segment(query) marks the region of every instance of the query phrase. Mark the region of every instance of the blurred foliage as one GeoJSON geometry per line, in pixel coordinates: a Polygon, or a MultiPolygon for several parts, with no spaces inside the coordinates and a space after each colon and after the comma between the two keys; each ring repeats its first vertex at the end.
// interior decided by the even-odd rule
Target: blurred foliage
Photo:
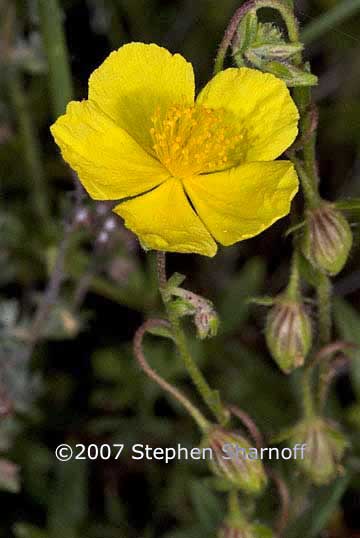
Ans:
{"type": "MultiPolygon", "coordinates": [[[[210,77],[217,45],[240,0],[62,0],[57,7],[55,0],[2,0],[0,7],[0,166],[0,499],[1,505],[0,538],[200,538],[213,535],[225,512],[223,497],[210,486],[205,464],[190,461],[167,464],[131,460],[127,449],[118,460],[58,463],[53,452],[57,444],[148,443],[153,446],[198,446],[199,438],[184,411],[140,372],[132,357],[131,340],[138,325],[151,314],[161,315],[153,256],[143,254],[135,238],[111,214],[111,207],[79,197],[78,210],[71,216],[73,183],[71,173],[61,160],[49,133],[49,126],[71,95],[86,97],[88,76],[110,51],[131,40],[155,42],[179,52],[193,62],[199,86],[210,77]],[[38,311],[62,241],[70,226],[71,234],[58,287],[40,331],[34,335],[34,313],[38,311]],[[54,72],[54,62],[59,62],[61,74],[54,72]]],[[[186,286],[214,301],[222,321],[219,337],[202,343],[188,330],[191,349],[210,382],[229,400],[249,413],[268,439],[299,416],[297,375],[292,382],[277,370],[266,351],[263,334],[265,309],[250,304],[249,298],[263,294],[275,296],[286,283],[291,241],[284,234],[290,224],[286,219],[258,237],[222,251],[212,260],[189,256],[170,256],[169,268],[187,274],[186,286]]],[[[360,61],[359,13],[329,21],[329,10],[347,0],[297,0],[294,4],[303,28],[309,23],[307,54],[320,81],[314,93],[320,110],[319,163],[326,198],[360,196],[360,61]]],[[[360,527],[355,515],[360,498],[360,354],[354,349],[350,369],[339,376],[329,404],[337,417],[345,419],[354,449],[347,473],[321,492],[302,483],[290,462],[277,465],[289,482],[292,499],[292,523],[286,538],[316,538],[326,527],[329,537],[355,536],[360,527]],[[300,494],[308,487],[305,506],[300,494]]],[[[337,337],[360,345],[360,281],[359,248],[356,244],[346,270],[335,280],[337,337]]],[[[151,335],[144,348],[154,369],[188,393],[192,388],[171,343],[151,335]]],[[[270,524],[278,504],[274,491],[268,490],[255,515],[270,524]]],[[[352,225],[359,225],[355,214],[352,225]]]]}

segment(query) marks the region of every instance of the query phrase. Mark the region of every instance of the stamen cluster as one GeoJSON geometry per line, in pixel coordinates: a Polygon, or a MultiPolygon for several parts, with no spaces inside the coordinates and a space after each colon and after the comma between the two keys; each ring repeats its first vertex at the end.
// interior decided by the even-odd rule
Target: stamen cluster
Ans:
{"type": "Polygon", "coordinates": [[[234,130],[225,120],[223,109],[215,110],[197,104],[193,105],[174,105],[168,108],[165,114],[158,107],[151,119],[153,126],[150,131],[153,142],[153,148],[158,158],[174,177],[185,177],[222,169],[234,164],[235,154],[239,161],[239,144],[243,137],[234,130]]]}

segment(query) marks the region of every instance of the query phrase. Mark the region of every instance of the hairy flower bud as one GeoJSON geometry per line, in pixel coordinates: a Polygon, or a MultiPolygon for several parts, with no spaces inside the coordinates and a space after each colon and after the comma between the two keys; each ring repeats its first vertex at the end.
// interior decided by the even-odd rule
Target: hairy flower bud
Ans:
{"type": "Polygon", "coordinates": [[[223,479],[224,485],[230,489],[234,487],[240,489],[249,494],[257,494],[261,492],[266,484],[267,480],[265,471],[256,449],[251,447],[248,441],[243,437],[234,432],[230,432],[219,427],[216,427],[208,433],[204,441],[204,446],[212,448],[213,456],[210,462],[210,468],[219,478],[223,479]]]}
{"type": "Polygon", "coordinates": [[[307,313],[303,304],[284,297],[274,301],[276,303],[268,313],[266,324],[266,341],[269,349],[274,359],[278,365],[285,373],[289,373],[294,369],[303,365],[303,364],[312,344],[312,330],[310,317],[307,313]]]}
{"type": "Polygon", "coordinates": [[[193,315],[198,337],[201,339],[216,336],[219,325],[219,317],[213,306],[212,302],[188,290],[174,286],[168,289],[172,295],[178,297],[178,300],[172,302],[172,307],[176,312],[178,316],[193,315]]]}
{"type": "Polygon", "coordinates": [[[197,311],[194,317],[194,320],[198,335],[200,339],[204,339],[208,337],[212,337],[217,335],[219,324],[219,319],[217,314],[211,305],[206,308],[201,309],[197,311]]]}
{"type": "Polygon", "coordinates": [[[302,241],[302,251],[304,255],[313,266],[330,275],[335,275],[341,271],[347,261],[352,245],[352,233],[349,224],[340,211],[335,208],[333,204],[325,202],[320,207],[307,211],[306,226],[302,241]]]}
{"type": "Polygon", "coordinates": [[[340,431],[332,424],[320,417],[314,417],[301,422],[292,430],[291,437],[291,441],[295,444],[306,445],[304,458],[296,459],[297,463],[315,484],[320,486],[328,483],[335,478],[341,468],[340,463],[345,450],[348,444],[346,439],[340,431]]]}

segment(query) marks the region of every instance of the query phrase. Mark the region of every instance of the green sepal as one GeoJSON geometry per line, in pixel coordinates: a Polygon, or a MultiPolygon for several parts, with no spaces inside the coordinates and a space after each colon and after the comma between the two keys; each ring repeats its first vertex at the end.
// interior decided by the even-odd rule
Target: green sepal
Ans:
{"type": "MultiPolygon", "coordinates": [[[[262,62],[261,67],[259,66],[262,70],[273,74],[284,81],[288,87],[309,86],[315,86],[318,82],[318,78],[314,75],[303,70],[289,63],[282,62],[273,60],[269,62],[262,62]]],[[[259,64],[259,60],[257,58],[255,62],[259,64]]],[[[252,57],[256,57],[253,54],[252,57]]]]}
{"type": "Polygon", "coordinates": [[[196,311],[193,305],[189,302],[182,298],[176,298],[169,303],[169,308],[175,313],[176,317],[181,317],[194,315],[196,311]]]}
{"type": "Polygon", "coordinates": [[[318,287],[320,285],[322,278],[322,274],[316,269],[311,264],[304,256],[299,253],[299,267],[300,273],[303,279],[309,284],[314,287],[318,287]]]}
{"type": "Polygon", "coordinates": [[[236,50],[234,50],[234,57],[236,61],[238,57],[241,59],[242,54],[249,48],[256,39],[258,31],[258,20],[257,15],[255,11],[250,11],[241,21],[238,28],[237,37],[236,50]]]}
{"type": "Polygon", "coordinates": [[[257,56],[261,60],[287,60],[289,59],[303,50],[303,45],[300,43],[281,43],[275,44],[276,43],[254,44],[251,48],[251,53],[257,56]]]}
{"type": "Polygon", "coordinates": [[[177,272],[175,272],[167,281],[167,288],[170,292],[171,290],[171,288],[175,288],[181,286],[181,284],[185,281],[186,277],[186,276],[177,272]]]}
{"type": "Polygon", "coordinates": [[[147,332],[153,335],[162,337],[170,339],[175,342],[175,340],[170,327],[163,326],[159,325],[160,326],[155,326],[148,329],[147,328],[147,332]]]}
{"type": "Polygon", "coordinates": [[[305,220],[302,221],[289,227],[286,231],[284,235],[287,237],[292,234],[303,228],[305,226],[306,222],[305,220]]]}

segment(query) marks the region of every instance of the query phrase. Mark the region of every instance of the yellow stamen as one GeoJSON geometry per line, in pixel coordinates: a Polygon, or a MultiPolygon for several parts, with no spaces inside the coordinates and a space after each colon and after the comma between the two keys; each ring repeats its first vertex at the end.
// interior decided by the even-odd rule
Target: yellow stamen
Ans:
{"type": "Polygon", "coordinates": [[[153,141],[153,148],[158,158],[174,177],[187,177],[193,175],[220,170],[239,161],[241,157],[241,137],[224,117],[224,113],[221,109],[217,110],[210,109],[200,105],[172,105],[165,113],[158,108],[152,118],[153,127],[149,130],[153,141]]]}

